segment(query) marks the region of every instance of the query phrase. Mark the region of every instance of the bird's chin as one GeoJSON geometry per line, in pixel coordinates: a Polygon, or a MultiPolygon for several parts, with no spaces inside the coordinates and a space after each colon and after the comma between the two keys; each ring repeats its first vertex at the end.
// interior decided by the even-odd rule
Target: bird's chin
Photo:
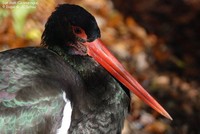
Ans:
{"type": "Polygon", "coordinates": [[[68,45],[71,46],[71,47],[69,51],[69,54],[74,55],[79,55],[84,56],[89,55],[87,53],[87,49],[85,45],[80,42],[75,43],[77,44],[72,44],[68,45]]]}

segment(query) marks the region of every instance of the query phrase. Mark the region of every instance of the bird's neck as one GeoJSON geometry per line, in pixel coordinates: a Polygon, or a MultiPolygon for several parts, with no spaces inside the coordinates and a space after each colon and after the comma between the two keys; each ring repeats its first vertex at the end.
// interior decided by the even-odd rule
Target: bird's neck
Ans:
{"type": "MultiPolygon", "coordinates": [[[[108,79],[114,79],[100,64],[95,61],[92,57],[88,56],[73,55],[67,54],[67,52],[63,49],[57,46],[53,47],[48,49],[50,49],[56,53],[64,59],[67,63],[68,64],[72,66],[82,78],[86,83],[85,84],[90,88],[90,86],[102,86],[100,85],[108,79]],[[93,82],[89,83],[86,82],[90,82],[89,80],[93,81],[93,82]],[[95,80],[98,83],[94,83],[95,80]]],[[[119,83],[123,88],[127,95],[130,97],[129,90],[121,84],[119,83]]],[[[105,91],[103,90],[99,90],[103,93],[105,91]]]]}
{"type": "Polygon", "coordinates": [[[84,76],[86,74],[87,74],[91,73],[92,67],[95,71],[96,69],[94,68],[100,68],[98,67],[103,68],[100,65],[89,56],[88,55],[84,55],[72,54],[69,52],[71,50],[67,50],[61,47],[54,45],[56,46],[51,46],[47,48],[49,49],[60,56],[61,57],[76,70],[79,74],[84,76]]]}

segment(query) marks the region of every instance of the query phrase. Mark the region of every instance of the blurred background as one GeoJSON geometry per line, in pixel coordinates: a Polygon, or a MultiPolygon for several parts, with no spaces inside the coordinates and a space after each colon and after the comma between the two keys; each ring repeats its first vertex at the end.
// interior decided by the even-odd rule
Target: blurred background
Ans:
{"type": "Polygon", "coordinates": [[[81,5],[94,15],[101,30],[102,40],[107,46],[118,58],[131,73],[162,105],[170,114],[173,118],[173,121],[166,119],[153,110],[133,95],[130,114],[125,122],[125,127],[122,134],[200,134],[200,71],[200,0],[147,0],[60,0],[0,0],[0,51],[21,47],[34,46],[40,46],[41,35],[48,17],[58,4],[67,3],[71,3],[81,5]]]}

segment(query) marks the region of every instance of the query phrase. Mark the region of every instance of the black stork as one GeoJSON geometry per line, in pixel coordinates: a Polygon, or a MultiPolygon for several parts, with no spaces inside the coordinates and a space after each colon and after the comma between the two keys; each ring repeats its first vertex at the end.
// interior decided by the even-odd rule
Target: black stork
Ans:
{"type": "Polygon", "coordinates": [[[120,133],[123,126],[123,122],[128,112],[130,101],[129,90],[136,94],[140,98],[154,109],[166,117],[171,119],[170,115],[159,105],[124,68],[110,52],[106,48],[100,40],[100,32],[95,19],[92,15],[83,8],[76,5],[64,4],[57,7],[47,21],[42,37],[42,47],[31,47],[8,50],[0,53],[0,134],[62,134],[66,133],[81,134],[104,134],[102,133],[113,134],[120,133]]]}

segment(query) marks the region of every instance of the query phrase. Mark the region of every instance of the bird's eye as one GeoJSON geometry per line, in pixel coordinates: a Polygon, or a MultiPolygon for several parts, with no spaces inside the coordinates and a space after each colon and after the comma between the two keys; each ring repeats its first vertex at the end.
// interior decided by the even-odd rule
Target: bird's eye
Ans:
{"type": "Polygon", "coordinates": [[[86,41],[87,39],[87,35],[83,29],[77,26],[72,26],[72,27],[73,32],[76,36],[77,37],[82,40],[86,41]]]}
{"type": "Polygon", "coordinates": [[[82,29],[79,27],[73,27],[73,30],[75,34],[81,34],[82,33],[82,29]]]}

